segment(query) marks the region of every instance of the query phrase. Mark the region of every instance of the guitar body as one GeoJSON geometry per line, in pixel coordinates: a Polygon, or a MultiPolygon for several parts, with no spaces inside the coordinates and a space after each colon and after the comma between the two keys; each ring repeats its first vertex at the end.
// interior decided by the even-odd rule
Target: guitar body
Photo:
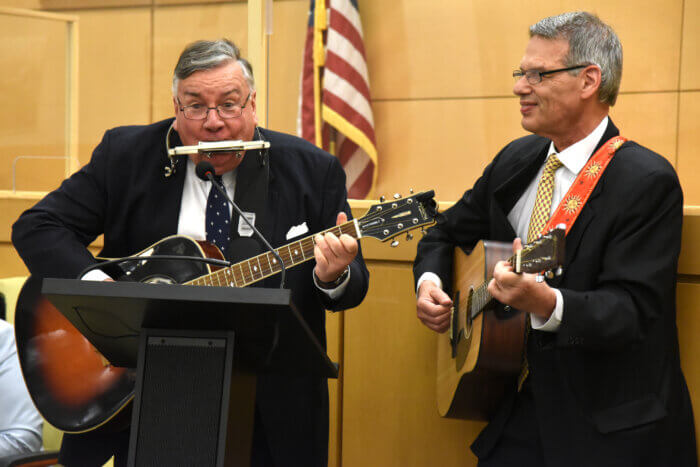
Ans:
{"type": "Polygon", "coordinates": [[[437,397],[439,414],[444,417],[480,420],[487,420],[491,418],[507,391],[515,389],[521,365],[526,333],[525,313],[518,311],[503,312],[496,302],[492,301],[472,320],[469,316],[475,289],[481,284],[489,281],[496,263],[501,260],[506,260],[512,255],[512,245],[508,243],[482,241],[478,243],[468,257],[460,248],[455,248],[453,278],[454,276],[455,310],[453,316],[456,342],[453,346],[451,330],[438,336],[437,397]]]}
{"type": "MultiPolygon", "coordinates": [[[[75,433],[99,429],[108,431],[127,427],[130,422],[130,403],[134,396],[136,370],[112,366],[90,343],[41,293],[41,278],[30,277],[21,290],[17,304],[15,329],[18,353],[25,381],[36,406],[47,421],[63,431],[75,433]]],[[[122,277],[127,280],[154,283],[180,283],[193,279],[209,272],[207,264],[190,261],[128,261],[122,265],[122,277]]],[[[220,251],[210,244],[197,242],[187,237],[172,236],[165,238],[139,254],[145,258],[151,255],[172,255],[222,258],[220,251]]]]}

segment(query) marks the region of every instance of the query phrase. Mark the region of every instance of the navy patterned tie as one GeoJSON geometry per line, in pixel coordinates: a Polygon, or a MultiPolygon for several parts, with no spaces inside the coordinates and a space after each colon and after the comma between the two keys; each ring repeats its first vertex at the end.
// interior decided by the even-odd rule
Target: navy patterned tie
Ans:
{"type": "MultiPolygon", "coordinates": [[[[212,184],[208,197],[205,216],[206,230],[206,240],[211,243],[217,246],[225,256],[230,240],[230,215],[227,200],[212,184]]],[[[221,176],[214,176],[215,180],[225,189],[222,183],[221,176]]]]}

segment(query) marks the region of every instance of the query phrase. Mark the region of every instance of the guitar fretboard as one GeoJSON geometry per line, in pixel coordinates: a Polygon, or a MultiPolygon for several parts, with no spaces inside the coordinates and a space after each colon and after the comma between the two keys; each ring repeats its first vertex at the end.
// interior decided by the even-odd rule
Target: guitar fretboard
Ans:
{"type": "MultiPolygon", "coordinates": [[[[493,299],[492,295],[488,291],[488,281],[486,281],[472,291],[470,307],[468,311],[472,319],[476,318],[491,302],[493,299]]],[[[507,260],[510,264],[514,264],[516,256],[514,255],[507,260]]]]}
{"type": "MultiPolygon", "coordinates": [[[[282,267],[276,257],[269,251],[259,255],[235,264],[229,267],[223,268],[185,283],[185,285],[212,286],[220,287],[224,286],[235,287],[244,287],[280,272],[282,267]]],[[[314,236],[330,232],[336,235],[347,234],[355,238],[359,238],[354,221],[349,221],[343,224],[304,238],[300,240],[275,249],[287,269],[310,260],[314,258],[314,236]]]]}
{"type": "Polygon", "coordinates": [[[471,298],[470,308],[468,311],[473,320],[493,299],[493,298],[487,289],[488,282],[484,282],[478,287],[473,290],[471,298]]]}

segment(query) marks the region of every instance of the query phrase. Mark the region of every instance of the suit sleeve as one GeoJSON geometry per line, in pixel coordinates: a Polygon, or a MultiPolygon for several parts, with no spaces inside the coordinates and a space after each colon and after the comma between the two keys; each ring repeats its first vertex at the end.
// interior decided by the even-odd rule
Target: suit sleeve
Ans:
{"type": "MultiPolygon", "coordinates": [[[[635,342],[643,341],[655,321],[671,318],[668,322],[675,322],[675,290],[677,261],[680,249],[683,206],[682,192],[675,172],[668,166],[628,180],[613,191],[609,206],[616,213],[614,221],[601,239],[592,239],[605,246],[599,251],[587,251],[587,243],[581,243],[579,256],[601,255],[600,268],[593,278],[594,286],[583,290],[561,289],[564,302],[563,320],[556,340],[561,345],[580,345],[597,349],[621,348],[635,342]]],[[[577,261],[592,261],[584,258],[577,261]]]]}
{"type": "MultiPolygon", "coordinates": [[[[324,224],[330,226],[335,225],[337,214],[342,211],[347,214],[349,220],[353,217],[347,199],[345,172],[337,158],[332,158],[324,178],[322,193],[322,216],[325,220],[324,224]]],[[[360,247],[357,255],[350,264],[350,277],[348,285],[340,297],[332,299],[318,289],[316,291],[324,305],[329,310],[338,311],[358,306],[364,298],[368,290],[369,274],[363,259],[360,247]]]]}
{"type": "Polygon", "coordinates": [[[499,160],[500,153],[487,167],[482,175],[476,182],[472,189],[466,191],[460,199],[451,207],[439,215],[436,225],[428,229],[427,233],[419,242],[413,268],[414,274],[414,287],[423,273],[430,272],[437,274],[442,281],[444,288],[449,291],[452,281],[453,249],[459,246],[470,252],[478,241],[490,237],[489,207],[490,199],[488,192],[492,173],[499,160]]]}
{"type": "Polygon", "coordinates": [[[94,152],[90,163],[62,183],[60,187],[46,196],[33,207],[22,214],[14,224],[12,230],[12,242],[28,268],[31,274],[43,277],[58,277],[73,278],[85,267],[95,262],[93,255],[87,250],[87,246],[102,233],[105,219],[106,194],[105,189],[105,170],[107,154],[109,150],[109,134],[108,132],[94,152]]]}

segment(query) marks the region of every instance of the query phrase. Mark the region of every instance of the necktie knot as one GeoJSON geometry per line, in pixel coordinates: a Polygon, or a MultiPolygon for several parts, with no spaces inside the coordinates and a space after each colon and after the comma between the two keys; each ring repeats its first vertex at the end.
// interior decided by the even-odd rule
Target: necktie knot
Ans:
{"type": "Polygon", "coordinates": [[[553,173],[563,165],[562,161],[557,157],[556,153],[552,153],[548,158],[545,164],[544,173],[553,173]]]}

